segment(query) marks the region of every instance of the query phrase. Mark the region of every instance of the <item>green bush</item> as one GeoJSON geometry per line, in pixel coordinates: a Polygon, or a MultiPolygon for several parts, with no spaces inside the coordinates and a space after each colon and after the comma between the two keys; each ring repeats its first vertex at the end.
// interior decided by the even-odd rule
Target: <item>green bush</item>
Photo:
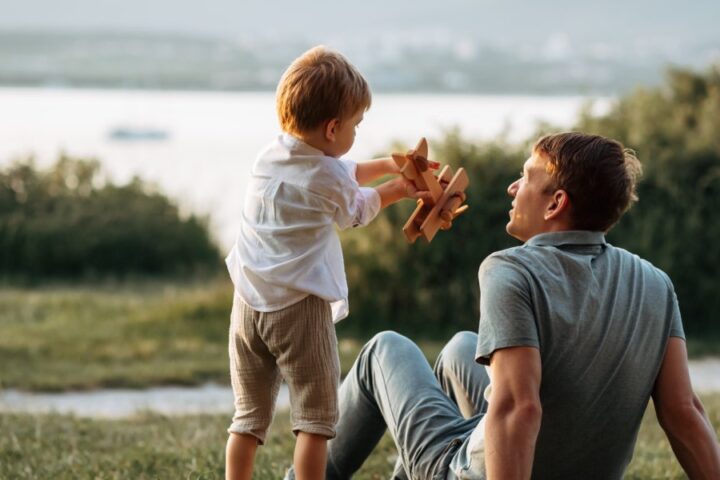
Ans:
{"type": "Polygon", "coordinates": [[[686,330],[696,334],[720,333],[720,328],[715,320],[720,309],[720,278],[716,270],[720,264],[720,224],[716,210],[720,204],[720,65],[704,73],[695,73],[683,70],[669,70],[667,83],[661,88],[640,90],[619,100],[607,115],[596,117],[584,114],[578,125],[578,130],[610,136],[619,140],[636,151],[645,171],[638,189],[639,201],[609,234],[608,241],[626,248],[649,260],[668,273],[673,281],[679,300],[686,330]]]}
{"type": "MultiPolygon", "coordinates": [[[[644,167],[644,177],[639,186],[639,202],[608,235],[608,240],[647,259],[668,273],[674,282],[687,332],[696,335],[720,335],[720,326],[714,321],[720,308],[718,267],[720,263],[720,223],[716,212],[720,201],[720,67],[703,74],[671,69],[667,84],[657,89],[641,89],[617,101],[605,115],[593,116],[588,108],[581,115],[576,130],[612,137],[635,149],[644,167]]],[[[421,239],[408,247],[400,230],[414,206],[407,203],[386,210],[368,228],[343,233],[353,321],[341,323],[340,330],[365,335],[391,327],[410,335],[433,336],[477,327],[478,304],[477,267],[490,252],[518,244],[504,230],[510,205],[505,189],[516,177],[536,137],[521,145],[509,145],[501,139],[488,143],[474,143],[451,131],[443,141],[430,141],[434,159],[467,169],[471,180],[468,192],[469,212],[457,219],[450,232],[440,232],[429,246],[421,239]]],[[[546,124],[536,136],[558,130],[546,124]]]]}
{"type": "Polygon", "coordinates": [[[350,294],[352,320],[338,324],[342,330],[362,335],[389,328],[414,336],[432,336],[454,332],[460,329],[476,330],[478,315],[477,269],[482,260],[493,251],[519,244],[504,232],[511,200],[505,193],[507,186],[516,179],[527,154],[525,147],[509,145],[502,141],[475,144],[463,140],[456,131],[451,131],[440,141],[430,140],[432,158],[451,165],[454,171],[461,166],[466,169],[471,181],[467,191],[469,210],[455,220],[451,231],[440,231],[430,244],[421,238],[411,245],[407,244],[401,228],[416,205],[409,200],[385,210],[369,227],[342,233],[350,294]]]}
{"type": "Polygon", "coordinates": [[[137,274],[170,274],[201,269],[214,270],[220,265],[219,254],[209,235],[206,220],[192,215],[184,219],[174,204],[165,196],[156,192],[137,178],[125,186],[101,180],[98,162],[72,159],[64,156],[48,170],[37,169],[32,160],[16,163],[0,172],[0,272],[8,278],[34,279],[51,277],[74,278],[93,276],[137,274]]]}

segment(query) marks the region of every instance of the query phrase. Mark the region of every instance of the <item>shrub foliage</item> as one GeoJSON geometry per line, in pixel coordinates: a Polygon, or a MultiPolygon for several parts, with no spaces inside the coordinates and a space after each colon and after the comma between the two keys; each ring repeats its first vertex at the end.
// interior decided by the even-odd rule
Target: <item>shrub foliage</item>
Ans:
{"type": "Polygon", "coordinates": [[[140,274],[167,274],[200,269],[215,269],[219,263],[219,253],[209,234],[206,221],[193,215],[183,217],[174,203],[137,178],[123,186],[102,180],[97,161],[73,159],[63,156],[48,170],[37,169],[32,160],[17,162],[0,172],[0,271],[4,276],[31,279],[46,277],[76,278],[86,276],[140,274]]]}
{"type": "MultiPolygon", "coordinates": [[[[665,86],[653,89],[640,89],[616,101],[605,115],[593,116],[589,107],[581,113],[576,130],[608,136],[619,140],[636,151],[644,167],[644,175],[639,186],[639,201],[608,234],[608,241],[642,256],[667,272],[674,282],[687,332],[694,334],[720,333],[715,318],[720,310],[720,276],[717,272],[720,265],[720,223],[717,210],[720,205],[720,68],[713,68],[704,74],[671,69],[665,86]]],[[[429,246],[422,239],[408,247],[400,231],[413,206],[407,203],[388,209],[367,228],[343,234],[354,321],[339,325],[343,330],[369,332],[390,327],[413,335],[432,335],[477,327],[478,304],[477,267],[490,252],[518,244],[504,232],[511,203],[504,190],[517,176],[535,138],[522,145],[509,145],[501,139],[486,143],[464,139],[455,131],[450,131],[442,141],[431,141],[434,159],[467,169],[472,183],[468,191],[469,211],[456,221],[450,232],[441,232],[429,246]]],[[[545,124],[536,136],[558,130],[545,124]]]]}

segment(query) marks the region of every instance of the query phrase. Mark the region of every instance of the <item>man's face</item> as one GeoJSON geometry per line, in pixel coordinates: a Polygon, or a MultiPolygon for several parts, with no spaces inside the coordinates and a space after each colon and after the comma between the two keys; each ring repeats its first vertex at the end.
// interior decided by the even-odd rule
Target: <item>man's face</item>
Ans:
{"type": "Polygon", "coordinates": [[[354,143],[357,127],[362,122],[364,115],[364,109],[361,109],[353,115],[340,121],[337,125],[335,133],[336,139],[331,148],[330,156],[339,157],[347,153],[351,148],[354,143]]]}
{"type": "Polygon", "coordinates": [[[545,213],[548,205],[552,199],[552,192],[547,190],[552,181],[551,175],[547,172],[548,161],[534,151],[532,155],[525,163],[520,178],[511,184],[506,191],[513,198],[512,208],[509,213],[510,217],[506,230],[508,234],[524,242],[536,235],[546,230],[545,213]]]}

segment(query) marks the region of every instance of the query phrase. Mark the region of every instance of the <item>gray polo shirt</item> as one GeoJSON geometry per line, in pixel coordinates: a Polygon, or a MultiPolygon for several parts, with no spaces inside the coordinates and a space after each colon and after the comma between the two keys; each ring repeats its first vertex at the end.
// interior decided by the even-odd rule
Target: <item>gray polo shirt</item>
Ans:
{"type": "Polygon", "coordinates": [[[638,256],[608,244],[601,232],[570,231],[539,234],[522,246],[493,253],[480,266],[480,320],[476,361],[486,364],[494,350],[515,346],[531,346],[539,349],[542,363],[540,395],[543,413],[533,467],[533,478],[572,479],[620,479],[632,456],[638,430],[659,370],[669,336],[684,337],[677,299],[671,282],[666,274],[638,256]]]}

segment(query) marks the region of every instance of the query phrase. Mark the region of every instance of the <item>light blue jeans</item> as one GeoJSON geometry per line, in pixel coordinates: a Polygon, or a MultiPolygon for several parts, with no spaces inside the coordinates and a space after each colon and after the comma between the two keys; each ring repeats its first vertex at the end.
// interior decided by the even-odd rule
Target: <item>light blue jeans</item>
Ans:
{"type": "MultiPolygon", "coordinates": [[[[448,465],[488,409],[482,393],[489,382],[485,369],[473,361],[478,336],[471,332],[457,333],[441,352],[432,370],[419,348],[410,339],[393,332],[381,332],[365,345],[358,358],[340,387],[339,396],[340,419],[336,427],[337,436],[328,443],[327,479],[348,479],[359,469],[377,444],[387,428],[395,443],[399,455],[393,478],[402,479],[446,479],[448,465]]],[[[286,478],[295,478],[291,469],[286,478]]]]}

